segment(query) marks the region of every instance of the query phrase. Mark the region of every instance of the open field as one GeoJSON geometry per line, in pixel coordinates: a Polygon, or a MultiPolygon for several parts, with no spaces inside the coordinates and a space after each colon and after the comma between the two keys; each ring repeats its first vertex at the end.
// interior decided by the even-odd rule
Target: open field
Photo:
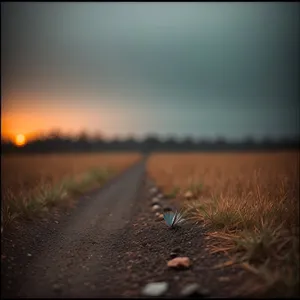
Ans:
{"type": "Polygon", "coordinates": [[[154,154],[148,162],[148,170],[149,174],[169,197],[181,202],[191,219],[206,229],[207,241],[211,252],[223,252],[229,255],[231,262],[238,263],[255,275],[255,282],[251,281],[242,288],[255,291],[276,288],[288,295],[293,292],[299,282],[299,152],[288,152],[284,153],[220,153],[190,154],[154,154]],[[189,191],[190,195],[185,194],[189,191]]]}
{"type": "Polygon", "coordinates": [[[56,204],[70,204],[70,201],[61,201],[64,200],[70,200],[74,194],[86,191],[94,186],[98,186],[122,171],[135,162],[142,156],[140,154],[132,153],[108,154],[64,154],[30,155],[10,155],[1,157],[2,206],[2,215],[4,226],[10,224],[14,221],[23,217],[30,218],[38,213],[47,212],[50,207],[58,206],[56,204]]]}

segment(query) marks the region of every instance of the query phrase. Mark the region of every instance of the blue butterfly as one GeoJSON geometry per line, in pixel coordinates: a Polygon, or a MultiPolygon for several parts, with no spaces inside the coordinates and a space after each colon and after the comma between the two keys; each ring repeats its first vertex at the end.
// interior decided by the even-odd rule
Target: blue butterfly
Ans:
{"type": "Polygon", "coordinates": [[[180,223],[184,221],[182,214],[177,212],[173,213],[175,212],[168,212],[164,213],[164,219],[168,226],[172,228],[173,228],[180,223]]]}

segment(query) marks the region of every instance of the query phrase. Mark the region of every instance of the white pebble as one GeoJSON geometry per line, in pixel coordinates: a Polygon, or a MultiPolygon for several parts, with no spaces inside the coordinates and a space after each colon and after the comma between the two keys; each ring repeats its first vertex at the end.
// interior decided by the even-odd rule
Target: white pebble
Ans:
{"type": "Polygon", "coordinates": [[[158,188],[154,187],[150,189],[150,193],[153,194],[157,193],[157,189],[158,188]]]}
{"type": "Polygon", "coordinates": [[[157,211],[160,210],[160,206],[158,205],[154,205],[152,208],[153,211],[157,211]]]}
{"type": "Polygon", "coordinates": [[[142,294],[145,296],[161,296],[167,291],[168,287],[168,283],[166,282],[157,282],[155,283],[150,283],[145,286],[142,291],[142,294]]]}

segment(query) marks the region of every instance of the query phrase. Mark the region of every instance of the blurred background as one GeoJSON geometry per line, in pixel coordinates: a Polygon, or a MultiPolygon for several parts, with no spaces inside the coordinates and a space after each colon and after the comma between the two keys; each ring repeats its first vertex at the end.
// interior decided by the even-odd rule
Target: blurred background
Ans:
{"type": "Polygon", "coordinates": [[[299,3],[272,2],[266,3],[57,3],[7,3],[1,3],[1,107],[1,139],[3,152],[96,151],[159,151],[247,149],[263,149],[294,148],[299,146],[299,35],[300,22],[299,3]]]}

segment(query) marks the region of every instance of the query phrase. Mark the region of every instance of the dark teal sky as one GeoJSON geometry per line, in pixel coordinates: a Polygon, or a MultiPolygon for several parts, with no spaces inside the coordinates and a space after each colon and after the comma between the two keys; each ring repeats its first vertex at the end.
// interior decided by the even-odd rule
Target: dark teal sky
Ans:
{"type": "Polygon", "coordinates": [[[143,135],[148,133],[169,134],[211,137],[241,138],[249,134],[257,138],[267,136],[275,137],[299,134],[299,30],[300,26],[299,3],[270,2],[266,3],[183,3],[77,3],[1,3],[1,42],[3,115],[7,118],[6,130],[22,130],[22,124],[16,129],[12,129],[13,117],[28,125],[29,120],[22,116],[29,113],[33,118],[47,118],[48,123],[34,122],[36,129],[59,127],[65,130],[85,129],[91,132],[99,130],[108,135],[143,135]]]}

